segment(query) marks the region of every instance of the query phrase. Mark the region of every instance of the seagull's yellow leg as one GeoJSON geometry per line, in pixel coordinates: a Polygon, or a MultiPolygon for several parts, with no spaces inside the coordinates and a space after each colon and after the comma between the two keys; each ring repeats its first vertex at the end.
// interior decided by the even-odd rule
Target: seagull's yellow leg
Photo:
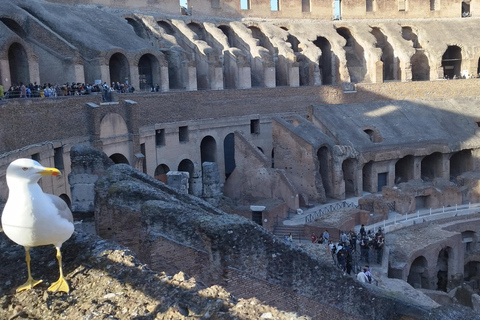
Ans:
{"type": "Polygon", "coordinates": [[[31,275],[30,261],[31,261],[30,255],[29,252],[29,248],[25,248],[26,252],[26,259],[25,259],[27,264],[28,278],[26,282],[22,285],[16,289],[16,292],[20,292],[29,289],[31,289],[38,284],[42,282],[42,280],[34,280],[31,275]]]}
{"type": "Polygon", "coordinates": [[[63,275],[62,264],[62,258],[61,254],[60,249],[59,247],[56,247],[57,252],[56,256],[59,264],[59,269],[60,275],[59,279],[48,288],[48,291],[56,292],[61,291],[68,293],[69,293],[69,287],[63,275]]]}

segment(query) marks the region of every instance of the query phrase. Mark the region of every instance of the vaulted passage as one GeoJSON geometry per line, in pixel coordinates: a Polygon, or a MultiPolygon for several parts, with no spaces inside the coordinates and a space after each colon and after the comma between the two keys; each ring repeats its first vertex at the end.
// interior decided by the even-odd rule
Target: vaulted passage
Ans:
{"type": "Polygon", "coordinates": [[[444,72],[444,77],[450,79],[456,78],[460,77],[461,73],[461,69],[462,57],[461,49],[457,46],[448,46],[448,48],[445,52],[442,57],[442,65],[444,72]]]}
{"type": "Polygon", "coordinates": [[[234,133],[230,133],[225,137],[224,142],[224,152],[225,172],[225,176],[227,180],[228,178],[235,168],[236,167],[235,160],[234,136],[234,133]]]}
{"type": "Polygon", "coordinates": [[[110,81],[113,82],[125,83],[130,80],[129,64],[127,59],[122,53],[116,53],[111,56],[109,63],[110,75],[110,81]]]}
{"type": "Polygon", "coordinates": [[[8,58],[10,71],[11,85],[19,85],[22,81],[26,86],[30,82],[29,71],[29,67],[28,58],[25,50],[21,44],[17,43],[13,43],[10,47],[8,51],[8,58]]]}
{"type": "Polygon", "coordinates": [[[129,164],[128,160],[127,159],[124,155],[119,153],[114,153],[116,154],[112,154],[109,158],[116,164],[129,164]]]}
{"type": "Polygon", "coordinates": [[[450,159],[450,180],[456,180],[456,177],[460,175],[465,172],[472,171],[473,169],[473,162],[471,150],[462,150],[452,155],[450,159]]]}
{"type": "Polygon", "coordinates": [[[188,159],[185,159],[181,161],[178,167],[178,171],[187,172],[189,173],[189,177],[188,181],[189,186],[188,193],[192,195],[193,185],[194,165],[192,161],[188,159]]]}
{"type": "Polygon", "coordinates": [[[159,164],[155,170],[154,174],[154,178],[161,181],[166,184],[167,184],[167,175],[166,175],[170,170],[168,166],[164,164],[159,164]]]}
{"type": "Polygon", "coordinates": [[[353,159],[347,159],[342,163],[342,167],[345,185],[345,195],[346,197],[350,197],[355,196],[355,160],[353,159]]]}
{"type": "Polygon", "coordinates": [[[452,249],[448,247],[443,249],[439,252],[437,263],[437,290],[443,291],[447,292],[448,278],[449,265],[449,261],[451,258],[452,253],[452,249]]]}
{"type": "Polygon", "coordinates": [[[425,54],[421,51],[417,51],[411,58],[412,77],[412,81],[429,81],[430,79],[430,68],[428,59],[425,54]]]}
{"type": "Polygon", "coordinates": [[[426,258],[421,256],[415,259],[411,265],[410,270],[407,281],[412,287],[416,288],[420,288],[429,289],[428,271],[427,270],[428,266],[426,258]]]}
{"type": "Polygon", "coordinates": [[[362,46],[360,46],[352,35],[349,29],[343,27],[336,30],[338,34],[345,38],[346,42],[344,49],[346,53],[347,67],[350,77],[350,81],[356,83],[363,81],[366,73],[366,64],[364,56],[364,50],[362,46]]]}
{"type": "Polygon", "coordinates": [[[435,178],[437,177],[441,177],[442,167],[442,154],[438,152],[436,152],[424,158],[421,163],[421,178],[425,181],[431,181],[435,178]]]}
{"type": "Polygon", "coordinates": [[[211,136],[207,136],[202,139],[202,141],[200,146],[201,152],[201,163],[206,162],[216,162],[216,152],[217,148],[216,147],[216,143],[215,139],[211,136]]]}
{"type": "Polygon", "coordinates": [[[314,42],[315,45],[320,48],[322,54],[319,60],[319,66],[321,74],[322,84],[329,85],[333,84],[334,80],[334,55],[331,49],[331,44],[326,38],[322,37],[318,37],[314,42]]]}
{"type": "Polygon", "coordinates": [[[125,18],[128,24],[132,26],[133,29],[137,36],[143,39],[148,39],[148,36],[144,27],[143,24],[131,18],[125,18]]]}
{"type": "Polygon", "coordinates": [[[319,172],[321,177],[324,190],[327,197],[333,197],[333,190],[332,183],[333,185],[332,176],[332,171],[330,166],[331,162],[331,156],[329,151],[327,147],[320,147],[317,152],[317,156],[319,163],[319,172]]]}
{"type": "Polygon", "coordinates": [[[398,59],[394,55],[394,51],[392,45],[389,43],[387,38],[378,27],[373,27],[371,32],[377,40],[376,47],[382,49],[382,53],[381,60],[383,63],[383,81],[395,80],[397,73],[396,63],[398,66],[398,59]]]}
{"type": "Polygon", "coordinates": [[[160,81],[160,68],[159,63],[156,57],[150,54],[145,54],[140,58],[138,66],[140,89],[148,91],[151,87],[155,87],[160,81]]]}
{"type": "Polygon", "coordinates": [[[414,179],[414,157],[411,155],[402,158],[397,161],[395,165],[395,184],[398,184],[403,182],[407,182],[410,180],[414,179]]]}

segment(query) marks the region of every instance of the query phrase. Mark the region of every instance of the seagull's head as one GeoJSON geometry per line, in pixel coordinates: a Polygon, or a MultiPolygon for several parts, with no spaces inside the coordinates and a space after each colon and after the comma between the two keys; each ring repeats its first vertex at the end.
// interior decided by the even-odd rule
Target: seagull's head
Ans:
{"type": "Polygon", "coordinates": [[[24,158],[13,161],[8,167],[6,173],[7,183],[8,183],[14,180],[17,181],[21,181],[24,183],[37,183],[42,176],[49,175],[57,176],[61,174],[59,170],[55,168],[48,168],[43,166],[38,162],[31,159],[24,158]]]}

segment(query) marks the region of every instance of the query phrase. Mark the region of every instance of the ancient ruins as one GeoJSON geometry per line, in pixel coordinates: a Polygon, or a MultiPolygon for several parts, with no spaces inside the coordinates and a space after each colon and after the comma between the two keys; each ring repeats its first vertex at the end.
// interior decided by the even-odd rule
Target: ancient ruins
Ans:
{"type": "MultiPolygon", "coordinates": [[[[113,163],[125,164],[178,190],[180,194],[200,197],[213,208],[238,214],[272,232],[290,213],[320,203],[360,196],[362,205],[352,217],[329,227],[339,230],[361,223],[379,223],[393,211],[403,217],[424,210],[480,203],[480,117],[477,104],[480,93],[480,18],[476,17],[477,1],[357,0],[349,2],[338,0],[211,1],[105,0],[0,0],[0,81],[6,96],[0,103],[0,202],[8,198],[4,172],[8,164],[19,157],[30,157],[62,171],[64,176],[41,180],[43,190],[60,196],[70,205],[78,219],[95,216],[99,236],[113,238],[112,217],[104,220],[95,205],[95,185],[105,172],[104,153],[113,163]],[[71,150],[79,146],[96,148],[100,162],[75,163],[81,174],[72,174],[71,150]],[[22,99],[21,84],[35,89],[22,99]]],[[[389,251],[382,264],[385,277],[403,280],[441,304],[460,303],[479,311],[480,264],[479,217],[473,212],[467,216],[456,215],[433,222],[425,218],[411,219],[412,226],[390,232],[389,251]],[[469,287],[456,290],[465,282],[469,287]]],[[[131,235],[120,242],[135,249],[140,256],[149,257],[140,237],[131,235]]],[[[304,234],[307,238],[312,226],[305,227],[304,234]]]]}

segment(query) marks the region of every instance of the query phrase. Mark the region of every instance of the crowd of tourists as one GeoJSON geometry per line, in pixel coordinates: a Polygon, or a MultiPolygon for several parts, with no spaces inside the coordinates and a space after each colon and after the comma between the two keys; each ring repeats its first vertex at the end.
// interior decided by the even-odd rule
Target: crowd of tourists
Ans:
{"type": "Polygon", "coordinates": [[[120,93],[132,93],[136,90],[132,85],[116,82],[109,86],[105,83],[103,85],[99,84],[71,83],[67,83],[59,85],[47,83],[40,85],[35,82],[27,85],[22,82],[17,85],[13,85],[7,90],[0,85],[0,99],[25,98],[40,98],[66,96],[72,96],[85,95],[95,93],[103,93],[106,91],[120,93]]]}
{"type": "Polygon", "coordinates": [[[365,226],[361,225],[360,231],[358,234],[354,231],[346,232],[341,232],[339,241],[335,243],[331,240],[328,230],[325,230],[319,237],[313,232],[311,238],[312,243],[327,245],[327,249],[331,255],[334,264],[338,267],[346,274],[352,275],[352,270],[357,276],[358,281],[371,283],[372,279],[369,264],[374,261],[378,264],[382,263],[383,254],[385,243],[383,231],[380,227],[376,233],[370,230],[366,231],[365,226]],[[360,269],[358,263],[362,263],[364,267],[360,269]],[[358,257],[358,261],[354,261],[354,257],[358,257]],[[353,270],[356,266],[357,270],[353,270]]]}

